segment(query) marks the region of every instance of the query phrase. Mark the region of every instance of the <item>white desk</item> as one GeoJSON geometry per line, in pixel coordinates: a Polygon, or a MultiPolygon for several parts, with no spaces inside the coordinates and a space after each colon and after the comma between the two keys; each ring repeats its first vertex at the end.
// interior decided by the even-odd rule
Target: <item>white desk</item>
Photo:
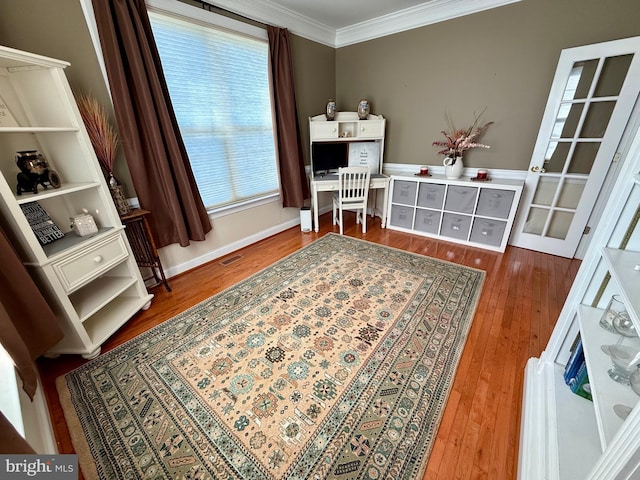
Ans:
{"type": "MultiPolygon", "coordinates": [[[[338,176],[335,172],[334,174],[314,175],[311,180],[311,207],[313,215],[315,231],[319,232],[318,211],[318,200],[317,196],[318,192],[327,191],[333,191],[338,189],[338,176]]],[[[371,174],[369,189],[384,189],[384,197],[382,211],[376,210],[374,202],[373,214],[378,213],[381,218],[381,224],[382,228],[386,227],[387,208],[390,177],[382,174],[371,174]]]]}

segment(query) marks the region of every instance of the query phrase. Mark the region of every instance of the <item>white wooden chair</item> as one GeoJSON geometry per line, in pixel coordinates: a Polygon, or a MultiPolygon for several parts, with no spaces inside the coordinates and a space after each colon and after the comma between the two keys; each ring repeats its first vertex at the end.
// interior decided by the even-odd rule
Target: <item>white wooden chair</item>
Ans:
{"type": "Polygon", "coordinates": [[[338,169],[338,191],[333,192],[333,225],[339,224],[341,236],[343,233],[343,210],[356,210],[356,223],[362,222],[362,232],[366,234],[367,218],[366,219],[370,178],[370,171],[368,167],[344,167],[338,169]]]}

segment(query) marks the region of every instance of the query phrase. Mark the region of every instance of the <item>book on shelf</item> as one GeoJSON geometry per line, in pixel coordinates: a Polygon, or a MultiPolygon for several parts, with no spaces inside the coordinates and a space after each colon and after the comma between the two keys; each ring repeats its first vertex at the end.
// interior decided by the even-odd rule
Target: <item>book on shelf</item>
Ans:
{"type": "Polygon", "coordinates": [[[564,380],[566,384],[569,384],[570,380],[575,377],[577,372],[581,365],[584,361],[584,353],[581,338],[579,333],[571,346],[571,354],[566,364],[564,372],[564,380]]]}
{"type": "Polygon", "coordinates": [[[592,396],[591,392],[586,364],[583,359],[583,361],[575,377],[571,379],[569,385],[573,393],[574,393],[588,400],[592,401],[592,396]]]}

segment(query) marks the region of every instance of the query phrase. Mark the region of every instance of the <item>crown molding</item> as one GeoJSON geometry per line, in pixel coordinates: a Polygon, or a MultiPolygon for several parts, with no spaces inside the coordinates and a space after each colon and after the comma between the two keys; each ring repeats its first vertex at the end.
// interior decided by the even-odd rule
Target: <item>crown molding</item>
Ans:
{"type": "Polygon", "coordinates": [[[431,2],[409,8],[380,17],[336,30],[335,48],[337,48],[425,26],[517,2],[522,0],[436,0],[431,2]]]}
{"type": "Polygon", "coordinates": [[[288,29],[292,33],[297,35],[335,48],[336,30],[307,17],[267,0],[206,0],[211,4],[258,22],[288,29]]]}
{"type": "Polygon", "coordinates": [[[337,48],[436,23],[517,2],[522,0],[433,0],[423,4],[337,30],[279,5],[268,0],[207,0],[207,2],[255,21],[285,28],[297,35],[322,44],[337,48]]]}

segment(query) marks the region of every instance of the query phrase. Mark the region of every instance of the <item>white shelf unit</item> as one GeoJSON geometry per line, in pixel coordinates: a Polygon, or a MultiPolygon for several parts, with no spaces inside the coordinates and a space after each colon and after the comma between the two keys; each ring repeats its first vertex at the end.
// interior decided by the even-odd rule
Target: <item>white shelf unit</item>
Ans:
{"type": "Polygon", "coordinates": [[[382,115],[369,114],[366,119],[361,120],[358,116],[357,112],[337,112],[335,116],[334,120],[327,120],[324,114],[314,116],[309,118],[310,132],[311,141],[347,141],[370,140],[380,140],[384,139],[386,121],[382,115]]]}
{"type": "Polygon", "coordinates": [[[5,126],[15,122],[0,120],[0,215],[3,227],[41,291],[56,314],[64,331],[64,337],[47,355],[55,355],[65,353],[80,354],[87,359],[97,356],[104,341],[141,309],[148,308],[153,296],[148,293],[132,255],[128,241],[78,110],[64,71],[69,63],[0,46],[0,99],[17,125],[5,126]],[[38,186],[38,192],[17,194],[17,175],[20,171],[15,161],[16,151],[36,150],[46,158],[50,168],[58,173],[62,184],[60,188],[38,186]],[[65,235],[60,239],[44,245],[39,242],[20,207],[34,201],[42,207],[65,235]],[[91,214],[99,228],[97,234],[81,237],[70,230],[70,217],[85,212],[91,214]]]}
{"type": "Polygon", "coordinates": [[[312,178],[317,170],[317,165],[314,165],[314,154],[313,150],[314,144],[347,144],[346,152],[347,158],[341,159],[350,166],[357,165],[370,165],[372,174],[381,174],[383,167],[384,145],[386,121],[382,115],[369,114],[365,120],[359,119],[357,112],[337,112],[334,120],[327,120],[325,114],[309,117],[310,147],[310,161],[312,178]],[[353,150],[359,143],[375,145],[371,150],[370,154],[377,154],[375,158],[357,159],[359,152],[353,150]]]}
{"type": "Polygon", "coordinates": [[[603,345],[623,344],[640,351],[640,339],[625,337],[601,328],[599,322],[612,295],[620,294],[636,330],[640,332],[640,174],[640,136],[639,132],[622,167],[617,181],[579,270],[547,346],[539,358],[529,358],[525,371],[518,476],[518,480],[568,479],[591,480],[626,480],[640,478],[640,408],[636,408],[640,399],[629,386],[612,380],[608,372],[613,366],[611,359],[602,349],[603,345]],[[582,341],[593,401],[574,395],[564,381],[563,374],[574,340],[579,333],[582,341]],[[626,419],[621,418],[613,411],[616,404],[633,408],[626,419]]]}
{"type": "Polygon", "coordinates": [[[523,181],[503,179],[479,182],[466,177],[453,180],[440,175],[426,176],[400,176],[392,175],[387,215],[389,228],[496,251],[504,252],[515,217],[523,186],[523,181]]]}

